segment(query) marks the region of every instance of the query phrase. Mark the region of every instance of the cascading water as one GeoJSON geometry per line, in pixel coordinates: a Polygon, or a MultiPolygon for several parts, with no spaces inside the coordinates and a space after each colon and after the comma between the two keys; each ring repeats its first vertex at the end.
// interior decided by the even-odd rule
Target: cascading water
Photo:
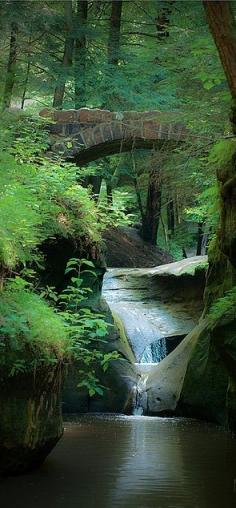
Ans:
{"type": "Polygon", "coordinates": [[[164,337],[163,339],[157,340],[146,346],[143,354],[141,358],[141,362],[139,363],[146,363],[150,364],[154,363],[158,363],[163,359],[166,357],[167,353],[166,343],[166,339],[164,337]]]}
{"type": "Polygon", "coordinates": [[[109,270],[104,277],[103,290],[103,296],[107,302],[119,327],[121,333],[132,356],[131,361],[135,362],[136,370],[139,376],[139,380],[134,388],[134,414],[140,415],[146,412],[146,381],[150,371],[164,359],[169,351],[169,338],[184,336],[193,328],[193,323],[182,306],[177,298],[169,303],[163,295],[163,288],[156,283],[155,277],[150,276],[149,269],[114,269],[109,270]]]}
{"type": "Polygon", "coordinates": [[[141,374],[138,382],[135,388],[134,405],[133,414],[136,415],[143,415],[145,411],[147,403],[146,398],[146,390],[145,392],[146,386],[146,376],[143,374],[141,374]]]}

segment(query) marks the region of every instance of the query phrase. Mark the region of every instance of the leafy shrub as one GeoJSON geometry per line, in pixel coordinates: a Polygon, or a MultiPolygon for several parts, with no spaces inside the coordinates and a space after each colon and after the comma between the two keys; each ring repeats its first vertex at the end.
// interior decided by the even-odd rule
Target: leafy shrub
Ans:
{"type": "Polygon", "coordinates": [[[0,337],[1,351],[0,362],[4,369],[9,375],[13,375],[19,371],[29,371],[43,363],[53,363],[63,358],[63,356],[67,351],[70,344],[69,329],[65,324],[64,319],[38,295],[32,292],[30,287],[22,278],[18,277],[8,282],[4,291],[2,291],[0,301],[0,337]]]}
{"type": "Polygon", "coordinates": [[[35,193],[24,185],[24,178],[27,178],[27,173],[19,175],[17,164],[12,156],[2,153],[0,159],[0,262],[9,268],[13,268],[17,262],[25,263],[33,258],[33,251],[43,237],[42,228],[43,217],[40,211],[40,203],[35,193]]]}
{"type": "Polygon", "coordinates": [[[105,373],[111,361],[118,358],[118,352],[104,353],[99,345],[106,341],[108,326],[102,314],[94,312],[89,308],[81,305],[86,299],[91,290],[82,286],[83,281],[79,274],[82,264],[86,266],[84,272],[88,271],[94,275],[92,261],[72,259],[68,263],[66,272],[72,274],[71,282],[61,295],[56,294],[53,288],[47,287],[38,294],[33,291],[32,285],[20,277],[8,281],[0,299],[0,364],[4,375],[12,376],[18,373],[31,371],[40,366],[53,364],[59,361],[68,362],[76,359],[80,366],[81,381],[79,385],[87,387],[91,396],[96,393],[101,394],[103,389],[96,374],[96,369],[99,364],[105,373]]]}

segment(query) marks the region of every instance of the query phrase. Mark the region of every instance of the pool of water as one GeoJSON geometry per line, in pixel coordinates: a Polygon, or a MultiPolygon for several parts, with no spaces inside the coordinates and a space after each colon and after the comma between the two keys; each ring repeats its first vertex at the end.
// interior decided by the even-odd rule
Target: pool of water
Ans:
{"type": "Polygon", "coordinates": [[[154,418],[138,416],[85,415],[78,418],[73,418],[65,424],[65,432],[63,437],[41,468],[31,473],[17,477],[2,479],[0,483],[0,507],[5,508],[174,508],[236,508],[236,441],[230,433],[224,431],[213,425],[193,420],[180,418],[154,418]]]}

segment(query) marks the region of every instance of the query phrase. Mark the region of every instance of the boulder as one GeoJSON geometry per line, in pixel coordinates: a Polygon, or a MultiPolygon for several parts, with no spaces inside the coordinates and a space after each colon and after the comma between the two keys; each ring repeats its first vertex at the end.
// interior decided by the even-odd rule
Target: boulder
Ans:
{"type": "Polygon", "coordinates": [[[63,429],[61,413],[60,398],[62,371],[61,366],[59,363],[56,367],[45,367],[32,373],[26,374],[23,373],[15,376],[1,379],[0,392],[0,475],[18,474],[34,468],[40,465],[45,459],[62,435],[63,429]]]}
{"type": "Polygon", "coordinates": [[[196,343],[189,360],[184,381],[179,400],[178,406],[180,411],[188,416],[193,416],[215,422],[236,431],[236,320],[227,321],[223,319],[218,323],[211,323],[202,328],[201,332],[198,337],[196,343]]]}

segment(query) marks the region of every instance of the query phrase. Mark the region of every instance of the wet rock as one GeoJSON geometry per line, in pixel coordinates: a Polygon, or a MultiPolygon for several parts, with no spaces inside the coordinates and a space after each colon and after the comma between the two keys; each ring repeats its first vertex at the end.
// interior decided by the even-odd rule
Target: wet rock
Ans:
{"type": "Polygon", "coordinates": [[[205,272],[208,259],[204,256],[181,261],[160,267],[148,269],[111,269],[105,274],[103,286],[103,294],[114,316],[122,322],[124,333],[130,343],[136,362],[141,362],[146,349],[151,345],[166,338],[183,337],[191,331],[197,323],[203,309],[203,294],[205,283],[205,272]]]}
{"type": "Polygon", "coordinates": [[[186,372],[191,355],[200,334],[206,327],[204,321],[190,333],[185,338],[178,347],[156,366],[147,373],[146,381],[147,403],[147,409],[149,414],[157,414],[175,412],[177,407],[183,385],[186,372]]]}
{"type": "Polygon", "coordinates": [[[46,368],[31,374],[22,374],[9,378],[1,378],[0,395],[0,474],[5,475],[22,473],[40,465],[45,459],[62,435],[63,430],[60,401],[61,379],[61,365],[55,367],[46,368]]]}
{"type": "Polygon", "coordinates": [[[204,327],[198,337],[196,345],[190,357],[178,406],[181,412],[185,414],[212,421],[230,428],[236,431],[236,343],[235,339],[236,335],[236,321],[232,320],[228,322],[222,318],[220,323],[211,324],[204,327]]]}

